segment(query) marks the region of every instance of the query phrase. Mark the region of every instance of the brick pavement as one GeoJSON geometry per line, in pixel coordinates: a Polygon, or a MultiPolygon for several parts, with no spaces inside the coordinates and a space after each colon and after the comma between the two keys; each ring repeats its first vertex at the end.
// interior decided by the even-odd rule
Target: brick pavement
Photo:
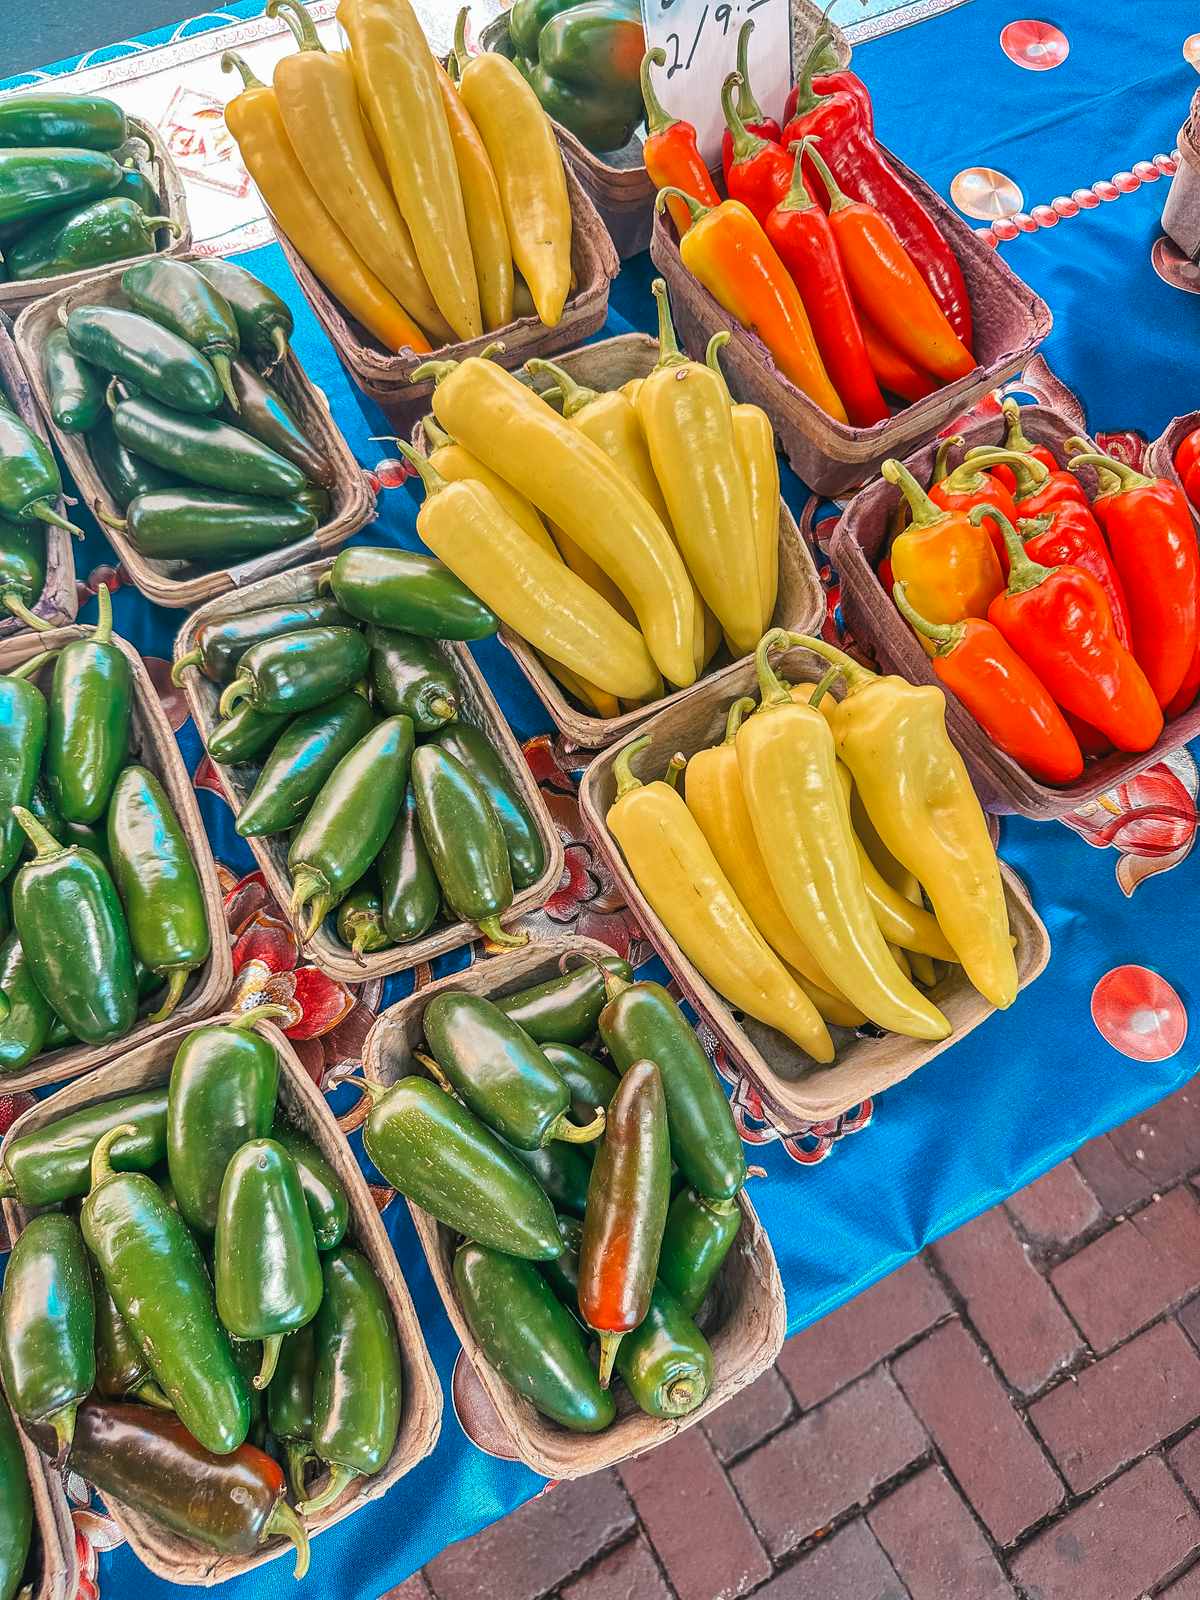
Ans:
{"type": "Polygon", "coordinates": [[[707,1421],[641,1461],[554,1490],[441,1556],[386,1600],[891,1600],[1200,1600],[1200,1089],[1186,1088],[934,1247],[852,1303],[787,1342],[776,1368],[707,1421]]]}

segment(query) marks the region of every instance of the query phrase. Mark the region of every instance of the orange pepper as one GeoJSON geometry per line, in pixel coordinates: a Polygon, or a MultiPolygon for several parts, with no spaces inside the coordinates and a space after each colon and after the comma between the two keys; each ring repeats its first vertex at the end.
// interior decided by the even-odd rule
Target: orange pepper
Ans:
{"type": "Polygon", "coordinates": [[[728,200],[708,207],[674,186],[660,188],[654,204],[660,213],[672,196],[686,204],[692,222],[680,242],[680,256],[685,267],[727,312],[763,341],[781,372],[822,410],[841,423],[849,419],[823,364],[800,293],[756,218],[743,203],[728,200]]]}
{"type": "Polygon", "coordinates": [[[901,463],[891,458],[883,463],[881,473],[885,480],[899,487],[911,511],[911,525],[894,540],[890,554],[892,576],[904,585],[911,607],[932,623],[957,623],[969,617],[985,617],[991,601],[1004,591],[1005,583],[997,555],[987,532],[972,522],[965,511],[941,511],[901,463]]]}

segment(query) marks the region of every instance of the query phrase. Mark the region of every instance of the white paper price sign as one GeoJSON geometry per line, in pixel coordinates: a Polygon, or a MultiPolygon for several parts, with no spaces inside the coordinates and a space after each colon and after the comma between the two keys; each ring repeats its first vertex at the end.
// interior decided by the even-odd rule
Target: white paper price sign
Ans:
{"type": "Polygon", "coordinates": [[[756,96],[765,113],[779,119],[791,79],[789,0],[640,0],[648,48],[659,45],[666,54],[665,66],[654,71],[664,108],[672,115],[695,125],[700,153],[710,166],[718,163],[724,123],[719,94],[725,77],[736,68],[737,33],[748,18],[755,24],[749,43],[749,77],[756,96]]]}

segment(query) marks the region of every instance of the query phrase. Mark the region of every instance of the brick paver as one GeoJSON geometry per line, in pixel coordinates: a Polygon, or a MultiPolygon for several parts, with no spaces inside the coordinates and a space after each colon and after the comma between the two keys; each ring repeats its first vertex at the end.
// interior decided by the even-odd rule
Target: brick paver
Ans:
{"type": "Polygon", "coordinates": [[[747,1389],[720,1408],[705,1422],[704,1427],[720,1459],[726,1463],[756,1447],[791,1420],[796,1409],[792,1396],[776,1370],[772,1368],[747,1389]]]}
{"type": "Polygon", "coordinates": [[[1013,1590],[971,1512],[938,1466],[927,1467],[879,1503],[868,1515],[867,1521],[914,1600],[1011,1600],[1013,1590]]]}
{"type": "Polygon", "coordinates": [[[672,1593],[657,1565],[651,1548],[645,1538],[639,1535],[605,1556],[590,1571],[562,1589],[562,1600],[672,1600],[672,1593]]]}
{"type": "Polygon", "coordinates": [[[908,1592],[865,1522],[860,1519],[853,1522],[821,1544],[809,1555],[776,1578],[755,1596],[755,1600],[908,1600],[908,1592]]]}
{"type": "Polygon", "coordinates": [[[1073,1162],[1067,1161],[1009,1199],[1007,1209],[1030,1240],[1039,1246],[1060,1249],[1069,1247],[1097,1223],[1103,1214],[1101,1204],[1073,1162]]]}

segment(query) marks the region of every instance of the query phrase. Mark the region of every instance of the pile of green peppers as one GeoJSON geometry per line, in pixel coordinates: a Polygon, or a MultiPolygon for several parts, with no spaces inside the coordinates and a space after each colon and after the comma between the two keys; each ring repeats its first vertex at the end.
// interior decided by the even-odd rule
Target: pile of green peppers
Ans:
{"type": "Polygon", "coordinates": [[[638,72],[646,47],[640,7],[636,0],[516,0],[509,14],[509,36],[516,64],[526,76],[546,112],[594,152],[617,151],[627,144],[644,113],[638,72]]]}
{"type": "Polygon", "coordinates": [[[703,1404],[712,1389],[714,1356],[696,1320],[739,1230],[742,1212],[737,1198],[747,1176],[742,1147],[725,1095],[692,1028],[664,987],[633,980],[629,966],[614,955],[493,1001],[450,989],[434,995],[423,1015],[426,1050],[413,1053],[424,1074],[406,1069],[390,1089],[366,1083],[373,1104],[363,1132],[366,1151],[387,1181],[463,1239],[453,1259],[453,1280],[462,1312],[489,1365],[544,1415],[572,1431],[591,1433],[609,1427],[617,1414],[609,1378],[614,1368],[640,1409],[658,1419],[683,1418],[703,1404]]]}
{"type": "MultiPolygon", "coordinates": [[[[0,1297],[0,1374],[15,1413],[46,1453],[112,1496],[222,1553],[249,1555],[275,1535],[295,1542],[298,1578],[308,1565],[306,1520],[333,1503],[354,1481],[382,1470],[396,1445],[402,1405],[402,1356],[388,1297],[365,1256],[348,1240],[349,1202],[328,1162],[278,1105],[279,1060],[257,1023],[281,1009],[265,1005],[228,1023],[202,1025],[182,1039],[166,1082],[85,1107],[10,1141],[0,1173],[0,1192],[38,1211],[15,1243],[0,1297]]],[[[10,1600],[9,1576],[24,1566],[20,1499],[7,1493],[11,1470],[0,1403],[0,1598],[10,1600]]]]}
{"type": "Polygon", "coordinates": [[[286,349],[293,322],[284,302],[250,274],[230,262],[187,262],[159,257],[132,265],[120,277],[126,304],[76,304],[46,341],[44,364],[52,420],[63,433],[85,435],[93,465],[121,515],[98,511],[103,524],[121,531],[147,559],[209,568],[303,541],[331,517],[335,469],[266,372],[286,349]]]}
{"type": "Polygon", "coordinates": [[[176,658],[173,676],[197,669],[221,689],[219,723],[208,737],[209,755],[221,765],[256,764],[256,777],[235,824],[242,837],[290,836],[287,861],[293,887],[289,911],[307,941],[329,917],[331,930],[358,958],[422,937],[446,914],[474,924],[496,944],[523,944],[528,935],[509,933],[500,924],[516,893],[537,881],[546,868],[545,845],[518,784],[485,732],[461,714],[462,689],[451,658],[437,641],[480,639],[496,632],[496,617],[439,562],[404,550],[353,546],[336,557],[316,597],[271,606],[207,623],[194,649],[176,658]]]}
{"type": "Polygon", "coordinates": [[[178,224],[161,213],[161,199],[138,156],[143,142],[129,134],[124,112],[115,102],[98,96],[36,91],[7,98],[0,104],[0,281],[24,281],[51,277],[154,253],[160,228],[178,234],[178,224]]]}
{"type": "Polygon", "coordinates": [[[39,619],[30,613],[45,589],[47,558],[45,527],[49,524],[81,537],[83,531],[68,521],[54,508],[62,493],[62,482],[55,459],[42,437],[14,412],[4,391],[0,387],[0,606],[35,628],[39,619]]]}
{"type": "Polygon", "coordinates": [[[171,802],[154,772],[130,758],[132,678],[128,659],[112,637],[111,600],[102,584],[96,628],[58,651],[40,653],[0,679],[0,1082],[44,1053],[76,1043],[103,1045],[124,1037],[147,1012],[158,1023],[176,1009],[192,973],[208,960],[212,936],[199,874],[171,802]],[[48,693],[35,681],[54,660],[48,693]]]}

